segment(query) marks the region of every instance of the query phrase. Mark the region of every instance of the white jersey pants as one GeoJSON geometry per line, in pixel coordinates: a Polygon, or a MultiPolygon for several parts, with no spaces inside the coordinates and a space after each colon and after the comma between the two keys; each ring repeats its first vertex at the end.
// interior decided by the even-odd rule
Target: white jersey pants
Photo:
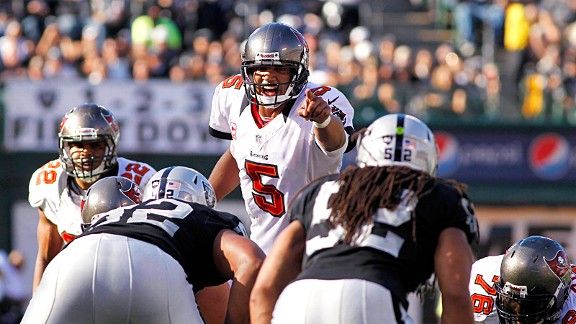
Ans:
{"type": "Polygon", "coordinates": [[[391,294],[389,290],[378,284],[360,279],[326,280],[305,279],[296,281],[287,286],[281,294],[274,308],[272,323],[277,324],[289,323],[294,324],[302,323],[311,324],[359,324],[384,323],[388,324],[399,323],[413,324],[406,310],[391,294]]]}
{"type": "Polygon", "coordinates": [[[124,323],[154,324],[161,323],[203,323],[196,304],[192,287],[186,280],[186,275],[180,264],[173,258],[155,245],[128,237],[110,234],[95,234],[79,238],[58,254],[49,264],[24,316],[22,323],[86,323],[101,324],[124,323]]]}

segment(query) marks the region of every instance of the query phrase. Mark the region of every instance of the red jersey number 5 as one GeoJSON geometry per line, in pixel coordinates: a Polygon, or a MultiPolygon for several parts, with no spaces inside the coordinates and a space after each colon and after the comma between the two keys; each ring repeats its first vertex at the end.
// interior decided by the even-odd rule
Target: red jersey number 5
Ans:
{"type": "Polygon", "coordinates": [[[276,217],[281,217],[285,212],[284,193],[280,192],[274,185],[264,185],[262,182],[262,176],[267,176],[273,178],[279,178],[277,167],[276,165],[264,164],[246,160],[245,163],[245,169],[253,184],[253,195],[256,205],[273,216],[276,217]],[[270,202],[265,198],[270,197],[270,202]]]}

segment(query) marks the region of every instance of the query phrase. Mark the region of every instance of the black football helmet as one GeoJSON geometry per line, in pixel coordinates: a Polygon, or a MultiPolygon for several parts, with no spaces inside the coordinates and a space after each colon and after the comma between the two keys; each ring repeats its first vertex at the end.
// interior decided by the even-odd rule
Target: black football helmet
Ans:
{"type": "Polygon", "coordinates": [[[496,306],[500,322],[505,324],[534,323],[554,323],[559,319],[563,305],[569,294],[572,271],[570,263],[565,250],[557,241],[541,236],[531,236],[518,242],[507,251],[501,264],[501,272],[500,279],[495,286],[497,291],[496,306]]]}
{"type": "Polygon", "coordinates": [[[91,103],[87,103],[75,107],[68,111],[61,122],[58,135],[59,139],[59,148],[60,160],[63,162],[66,173],[74,177],[80,178],[88,182],[95,182],[101,174],[105,173],[114,167],[117,162],[117,148],[120,134],[119,125],[110,111],[99,105],[91,103]],[[73,159],[70,149],[73,142],[104,142],[106,148],[102,160],[93,157],[85,159],[73,159]]]}
{"type": "Polygon", "coordinates": [[[255,30],[247,39],[241,53],[242,62],[241,69],[247,96],[251,101],[268,108],[275,108],[287,101],[298,96],[304,88],[307,82],[309,74],[308,65],[308,61],[309,51],[308,46],[302,34],[295,29],[287,25],[280,23],[269,23],[255,30]],[[268,84],[267,87],[276,87],[277,90],[282,85],[289,85],[286,91],[283,95],[278,93],[274,96],[267,96],[256,93],[256,85],[253,79],[253,74],[256,69],[262,66],[280,66],[290,68],[291,74],[291,78],[288,83],[280,84],[268,84]]]}

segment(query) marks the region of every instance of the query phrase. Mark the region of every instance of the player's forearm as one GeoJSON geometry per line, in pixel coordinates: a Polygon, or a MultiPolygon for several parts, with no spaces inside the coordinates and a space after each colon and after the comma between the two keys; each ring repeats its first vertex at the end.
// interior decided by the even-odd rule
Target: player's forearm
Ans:
{"type": "Polygon", "coordinates": [[[228,303],[228,308],[226,316],[226,323],[250,323],[249,301],[251,292],[259,270],[261,265],[261,261],[255,260],[255,264],[247,264],[236,271],[234,280],[230,289],[230,295],[228,303]]]}
{"type": "Polygon", "coordinates": [[[314,133],[318,142],[322,147],[325,151],[330,152],[337,150],[341,148],[345,145],[347,136],[342,123],[339,119],[331,115],[330,118],[331,118],[330,122],[327,126],[323,128],[319,128],[314,125],[314,133]]]}
{"type": "Polygon", "coordinates": [[[459,323],[473,323],[473,312],[468,285],[470,280],[470,272],[474,259],[473,253],[467,241],[466,235],[462,230],[455,228],[447,228],[440,233],[439,241],[435,255],[435,270],[439,287],[442,294],[443,311],[442,318],[442,324],[459,323]]]}
{"type": "Polygon", "coordinates": [[[206,324],[217,323],[223,323],[225,319],[227,305],[229,298],[229,290],[230,288],[228,282],[227,282],[218,286],[206,287],[196,294],[196,300],[200,312],[206,324]]]}
{"type": "Polygon", "coordinates": [[[33,283],[33,291],[37,288],[41,280],[44,270],[45,270],[48,263],[46,260],[40,257],[37,257],[36,259],[34,272],[33,283]]]}
{"type": "Polygon", "coordinates": [[[267,297],[262,290],[252,292],[250,303],[250,316],[252,324],[269,324],[272,319],[272,314],[276,301],[278,297],[274,298],[267,299],[267,297]]]}
{"type": "Polygon", "coordinates": [[[453,296],[446,296],[442,295],[442,303],[443,307],[441,321],[442,324],[456,324],[460,323],[465,324],[472,324],[475,322],[473,320],[472,303],[469,295],[453,296]]]}
{"type": "Polygon", "coordinates": [[[220,158],[214,167],[209,177],[209,181],[215,192],[217,201],[220,201],[236,188],[240,184],[239,175],[239,171],[236,162],[234,158],[228,149],[220,158]]]}

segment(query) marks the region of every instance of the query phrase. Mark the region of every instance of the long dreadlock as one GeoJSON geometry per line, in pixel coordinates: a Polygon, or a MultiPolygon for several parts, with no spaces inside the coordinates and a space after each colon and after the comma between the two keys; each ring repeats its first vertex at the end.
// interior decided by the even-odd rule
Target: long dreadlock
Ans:
{"type": "Polygon", "coordinates": [[[338,181],[340,185],[339,190],[330,197],[328,205],[332,210],[328,221],[335,227],[340,224],[345,231],[344,242],[350,244],[359,234],[359,229],[364,225],[371,223],[373,216],[377,209],[382,208],[393,210],[405,199],[421,198],[434,186],[426,186],[435,182],[435,178],[424,172],[414,170],[404,166],[366,167],[350,166],[340,174],[338,181]],[[401,196],[406,188],[411,196],[407,197],[401,196]]]}

